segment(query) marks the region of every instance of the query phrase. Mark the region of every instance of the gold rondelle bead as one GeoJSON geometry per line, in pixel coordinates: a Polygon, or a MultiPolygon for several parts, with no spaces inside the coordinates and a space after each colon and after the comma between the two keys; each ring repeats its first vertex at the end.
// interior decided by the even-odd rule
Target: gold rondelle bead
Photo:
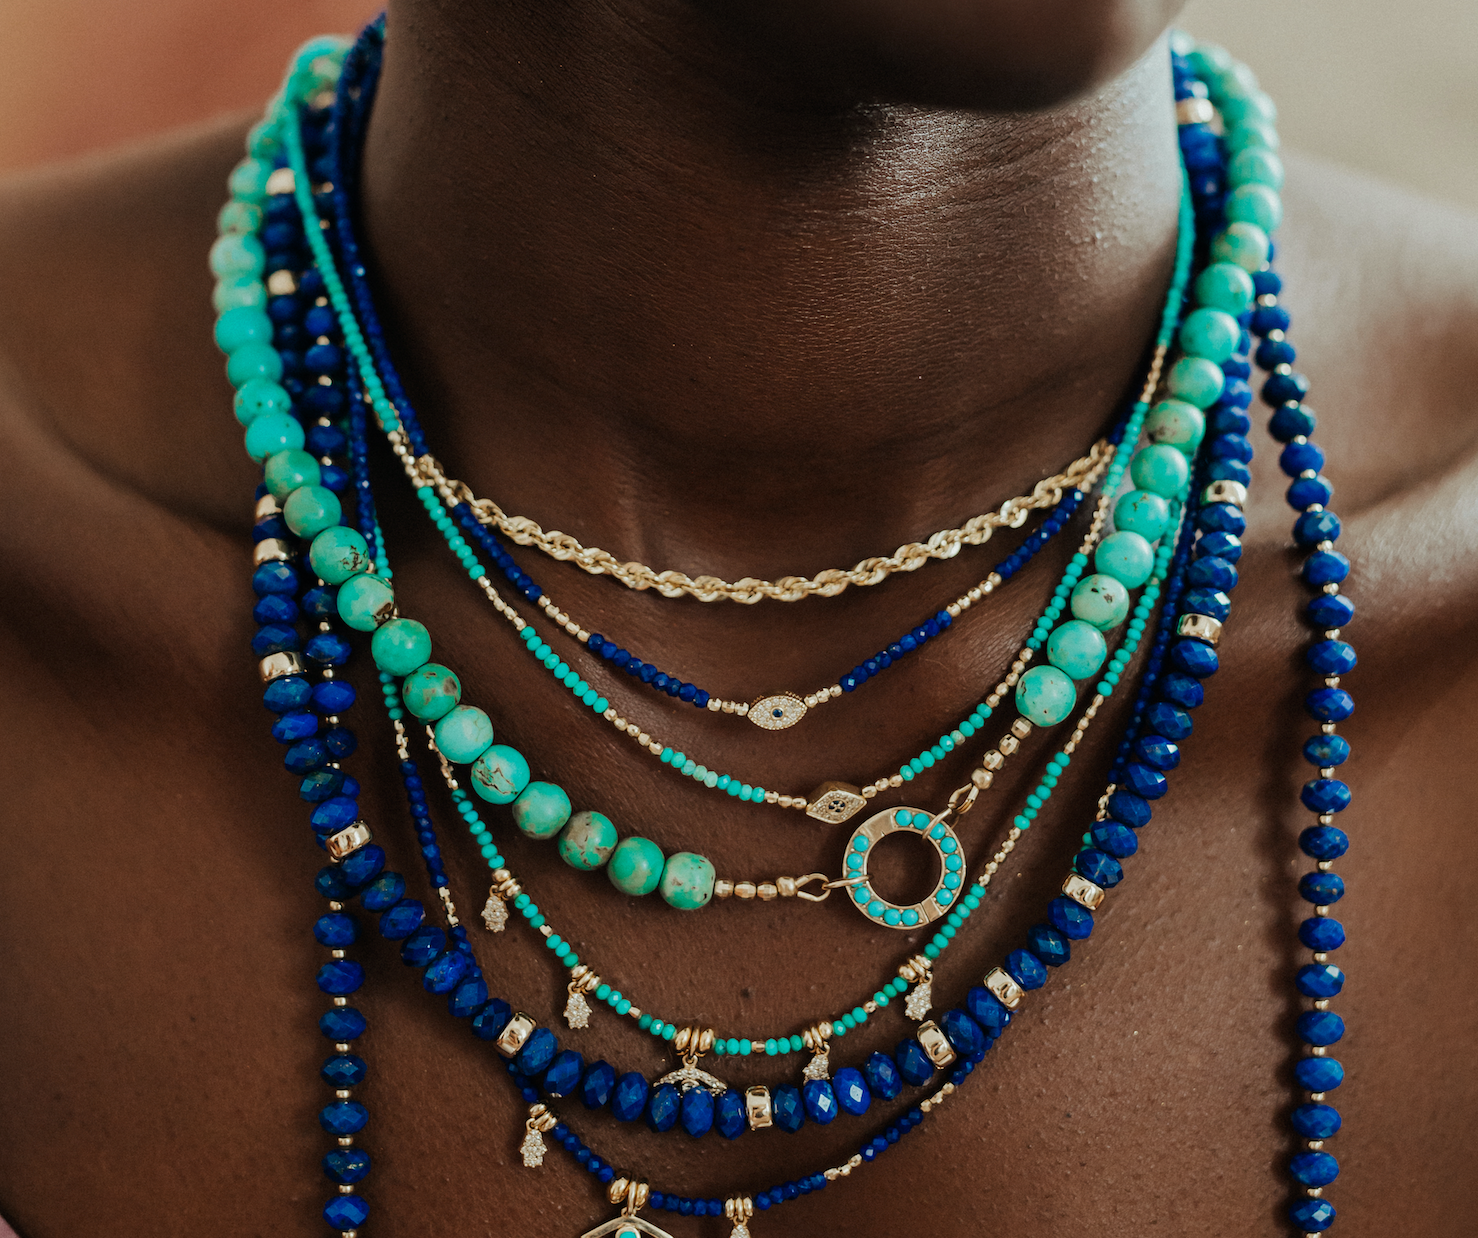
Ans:
{"type": "Polygon", "coordinates": [[[720,879],[715,881],[713,889],[713,897],[720,899],[726,899],[732,896],[734,889],[734,883],[726,879],[720,879]]]}
{"type": "Polygon", "coordinates": [[[782,897],[794,897],[796,893],[797,884],[795,879],[791,877],[779,877],[775,883],[778,894],[782,897]]]}
{"type": "Polygon", "coordinates": [[[1012,722],[1010,729],[1012,733],[1019,739],[1026,739],[1030,734],[1032,730],[1032,725],[1028,720],[1023,717],[1019,717],[1012,722]]]}
{"type": "Polygon", "coordinates": [[[755,898],[757,892],[755,883],[748,881],[741,881],[734,884],[734,895],[736,898],[748,900],[755,898]]]}

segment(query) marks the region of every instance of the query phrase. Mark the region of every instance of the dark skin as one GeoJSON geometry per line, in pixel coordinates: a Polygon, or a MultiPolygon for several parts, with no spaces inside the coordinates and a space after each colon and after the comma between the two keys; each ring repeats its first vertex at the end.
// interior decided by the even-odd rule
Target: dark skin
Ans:
{"type": "MultiPolygon", "coordinates": [[[[780,18],[760,8],[733,18],[660,3],[468,13],[465,6],[397,5],[366,157],[364,224],[395,352],[446,467],[506,507],[653,566],[768,576],[845,565],[993,507],[1083,451],[1135,386],[1171,262],[1176,186],[1167,81],[1156,6],[1096,6],[1076,43],[1013,30],[991,4],[972,14],[999,34],[967,46],[952,6],[817,3],[780,18]],[[968,111],[1052,103],[1033,115],[968,111]]],[[[7,188],[0,204],[0,403],[7,454],[0,679],[10,687],[5,764],[0,1210],[22,1234],[321,1234],[318,1012],[311,876],[321,862],[256,698],[246,533],[254,482],[213,347],[204,257],[244,123],[7,188]]],[[[1248,547],[1217,674],[1167,798],[1090,940],[1024,1011],[960,1096],[856,1178],[757,1219],[757,1234],[1020,1233],[1284,1234],[1290,1132],[1298,875],[1306,631],[1275,447],[1257,430],[1248,547]]],[[[1478,243],[1473,220],[1292,159],[1279,259],[1356,572],[1351,783],[1345,995],[1343,1178],[1330,1190],[1347,1236],[1452,1234],[1475,1134],[1473,844],[1466,789],[1475,749],[1473,635],[1478,243]]],[[[493,1054],[446,1017],[366,923],[364,991],[375,1234],[577,1234],[612,1214],[591,1179],[556,1151],[537,1175],[517,1164],[522,1114],[493,1054]]],[[[381,452],[379,485],[403,611],[428,622],[439,652],[536,772],[668,849],[700,849],[734,878],[833,870],[846,829],[733,803],[667,775],[550,687],[442,550],[381,452]]],[[[776,1030],[852,1006],[924,939],[867,927],[843,904],[720,905],[687,916],[568,869],[491,807],[486,818],[557,929],[638,1001],[679,1022],[776,1030]]],[[[824,778],[872,779],[989,691],[1043,604],[1083,521],[1022,578],[904,666],[778,737],[588,674],[632,718],[699,756],[801,793],[824,778]]],[[[992,545],[839,599],[747,607],[658,599],[521,551],[521,559],[571,612],[728,696],[819,685],[981,577],[1012,542],[992,545]]],[[[940,969],[936,994],[951,1005],[1041,917],[1100,793],[1129,694],[1107,707],[1053,799],[940,969]]],[[[898,1107],[795,1135],[655,1137],[563,1103],[577,1130],[619,1167],[690,1195],[752,1190],[842,1161],[898,1107]]],[[[492,938],[475,925],[487,871],[435,796],[455,897],[494,989],[547,1022],[563,1007],[559,972],[520,928],[492,938]]],[[[417,895],[427,899],[363,651],[352,663],[364,814],[417,895]]],[[[971,856],[990,851],[1049,749],[1038,735],[961,828],[971,856]]],[[[652,1043],[601,1015],[567,1044],[649,1076],[671,1067],[652,1043]]],[[[909,787],[906,803],[941,804],[994,732],[909,787]]],[[[837,1045],[838,1064],[897,1043],[905,1021],[889,1010],[837,1045]]],[[[731,1084],[782,1081],[774,1063],[720,1063],[731,1084]]],[[[896,853],[883,880],[902,891],[929,878],[896,853]]],[[[662,1217],[675,1233],[727,1234],[727,1223],[662,1217]]]]}

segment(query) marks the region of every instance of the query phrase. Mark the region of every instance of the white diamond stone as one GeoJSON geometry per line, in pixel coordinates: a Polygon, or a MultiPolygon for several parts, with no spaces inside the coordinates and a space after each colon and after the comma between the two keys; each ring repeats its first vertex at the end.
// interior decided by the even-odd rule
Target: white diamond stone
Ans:
{"type": "Polygon", "coordinates": [[[492,932],[502,932],[507,922],[508,914],[504,901],[496,895],[490,894],[481,914],[487,929],[492,932]]]}
{"type": "Polygon", "coordinates": [[[905,1009],[906,1017],[916,1020],[923,1020],[928,1013],[932,1004],[931,981],[927,979],[914,987],[906,1000],[905,1009]]]}
{"type": "Polygon", "coordinates": [[[591,1010],[583,992],[575,991],[569,994],[564,1016],[570,1028],[575,1029],[584,1029],[588,1028],[591,1010]]]}
{"type": "Polygon", "coordinates": [[[521,1146],[521,1151],[524,1167],[529,1168],[538,1168],[542,1166],[546,1147],[541,1132],[530,1127],[521,1146]]]}
{"type": "Polygon", "coordinates": [[[806,1081],[817,1080],[824,1080],[829,1078],[829,1055],[826,1049],[815,1053],[803,1072],[803,1077],[806,1081]]]}
{"type": "Polygon", "coordinates": [[[749,1229],[744,1222],[737,1222],[731,1232],[730,1238],[751,1238],[749,1229]]]}

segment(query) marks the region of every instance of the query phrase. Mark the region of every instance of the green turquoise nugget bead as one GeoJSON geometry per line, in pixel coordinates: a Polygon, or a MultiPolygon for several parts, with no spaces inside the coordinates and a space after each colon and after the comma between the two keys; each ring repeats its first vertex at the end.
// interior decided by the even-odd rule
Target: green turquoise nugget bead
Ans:
{"type": "Polygon", "coordinates": [[[386,581],[367,572],[352,577],[342,584],[337,595],[337,610],[344,623],[357,631],[373,631],[394,616],[395,598],[392,586],[386,581]]]}
{"type": "Polygon", "coordinates": [[[435,722],[443,717],[460,702],[461,684],[456,674],[447,667],[433,663],[426,663],[405,677],[402,687],[402,697],[406,707],[421,722],[435,722]]]}
{"type": "Polygon", "coordinates": [[[1157,443],[1139,449],[1131,460],[1130,475],[1135,485],[1142,489],[1149,490],[1168,499],[1178,496],[1189,480],[1189,464],[1184,453],[1173,446],[1157,443]]]}
{"type": "Polygon", "coordinates": [[[248,426],[258,417],[267,412],[290,414],[292,405],[289,393],[276,382],[263,379],[253,379],[242,385],[235,395],[233,405],[236,418],[244,426],[248,426]]]}
{"type": "Polygon", "coordinates": [[[1053,726],[1067,718],[1076,704],[1076,687],[1067,673],[1053,665],[1038,665],[1027,670],[1018,681],[1015,694],[1017,708],[1023,717],[1038,726],[1053,726]]]}
{"type": "Polygon", "coordinates": [[[712,897],[715,875],[714,865],[705,857],[694,853],[680,852],[668,857],[663,869],[660,884],[661,897],[670,905],[680,910],[696,910],[706,905],[712,897]]]}
{"type": "Polygon", "coordinates": [[[254,379],[264,379],[276,383],[283,375],[281,356],[269,343],[249,342],[240,346],[228,357],[226,370],[228,379],[234,387],[239,387],[254,379]]]}
{"type": "Polygon", "coordinates": [[[227,310],[219,315],[214,326],[214,337],[218,347],[222,352],[229,355],[246,343],[261,343],[270,345],[273,338],[273,327],[270,319],[260,308],[238,307],[227,310]]]}
{"type": "Polygon", "coordinates": [[[1278,151],[1280,144],[1279,136],[1274,126],[1262,121],[1250,120],[1242,124],[1232,127],[1227,133],[1224,140],[1228,152],[1234,156],[1248,149],[1264,149],[1270,151],[1278,151]]]}
{"type": "Polygon", "coordinates": [[[371,643],[371,655],[377,667],[386,673],[398,677],[407,676],[429,661],[432,645],[428,630],[418,621],[406,618],[391,618],[375,630],[371,643]]]}
{"type": "Polygon", "coordinates": [[[1225,361],[1232,355],[1240,338],[1241,328],[1235,317],[1219,309],[1200,308],[1188,315],[1180,328],[1179,341],[1184,352],[1218,363],[1225,361]]]}
{"type": "Polygon", "coordinates": [[[1151,491],[1137,489],[1124,494],[1116,504],[1113,512],[1114,526],[1119,530],[1134,532],[1151,542],[1156,541],[1163,535],[1170,522],[1170,508],[1165,498],[1151,491]]]}
{"type": "Polygon", "coordinates": [[[476,706],[457,705],[436,724],[434,736],[437,749],[451,762],[457,764],[472,764],[492,744],[494,732],[489,716],[476,706]]]}
{"type": "Polygon", "coordinates": [[[1231,262],[1217,262],[1208,266],[1196,280],[1193,290],[1197,302],[1203,306],[1224,311],[1236,317],[1252,307],[1254,296],[1253,279],[1243,267],[1231,262]]]}
{"type": "Polygon", "coordinates": [[[529,783],[530,773],[527,761],[517,750],[508,745],[492,744],[472,764],[470,775],[473,788],[481,798],[495,804],[510,804],[529,783]]]}
{"type": "Polygon", "coordinates": [[[615,849],[606,868],[607,874],[613,886],[625,894],[637,896],[648,894],[657,888],[664,870],[664,854],[653,841],[633,835],[621,840],[615,849]]]}
{"type": "Polygon", "coordinates": [[[289,528],[300,537],[310,539],[325,529],[337,525],[342,517],[342,507],[336,494],[317,484],[302,486],[292,491],[283,503],[283,517],[289,528]]]}
{"type": "Polygon", "coordinates": [[[558,846],[560,856],[571,867],[585,871],[592,871],[604,865],[609,860],[617,845],[617,831],[612,822],[603,813],[587,810],[574,815],[559,835],[558,846]]]}
{"type": "Polygon", "coordinates": [[[1193,455],[1204,434],[1205,418],[1201,410],[1189,402],[1176,399],[1160,402],[1149,411],[1144,424],[1145,433],[1152,443],[1172,446],[1188,456],[1193,455]]]}
{"type": "Polygon", "coordinates": [[[270,165],[259,159],[248,157],[236,165],[228,179],[228,188],[234,198],[247,202],[258,203],[265,197],[267,181],[272,171],[270,165]]]}
{"type": "Polygon", "coordinates": [[[245,445],[247,453],[252,460],[261,463],[271,456],[285,450],[303,448],[305,441],[305,433],[300,423],[286,412],[264,412],[252,420],[245,433],[245,445]]]}
{"type": "Polygon", "coordinates": [[[1235,63],[1231,55],[1224,47],[1211,43],[1201,43],[1196,45],[1187,58],[1197,77],[1207,81],[1218,80],[1231,69],[1235,63]]]}
{"type": "Polygon", "coordinates": [[[1167,384],[1173,396],[1200,409],[1210,407],[1220,396],[1224,386],[1225,376],[1220,366],[1201,357],[1182,357],[1171,369],[1167,378],[1167,384]]]}
{"type": "Polygon", "coordinates": [[[357,574],[373,572],[374,564],[365,539],[356,529],[337,524],[320,532],[313,540],[309,553],[310,564],[316,575],[329,585],[338,586],[357,574]]]}
{"type": "Polygon", "coordinates": [[[1212,256],[1216,261],[1234,263],[1249,272],[1256,273],[1266,264],[1270,249],[1270,242],[1266,232],[1255,224],[1243,221],[1231,223],[1213,239],[1211,247],[1212,256]]]}
{"type": "Polygon", "coordinates": [[[1050,636],[1046,648],[1049,662],[1076,681],[1086,680],[1096,674],[1107,656],[1106,642],[1101,632],[1089,623],[1075,619],[1062,624],[1050,636]]]}
{"type": "Polygon", "coordinates": [[[212,296],[213,307],[218,314],[234,308],[265,308],[268,299],[265,284],[255,275],[245,275],[227,277],[217,281],[212,296]]]}
{"type": "Polygon", "coordinates": [[[529,783],[512,803],[511,812],[517,828],[528,837],[541,840],[555,837],[570,819],[572,806],[567,793],[556,784],[538,781],[529,783]]]}
{"type": "Polygon", "coordinates": [[[1270,96],[1258,89],[1244,95],[1225,99],[1222,103],[1221,109],[1225,123],[1230,127],[1253,123],[1273,125],[1277,118],[1277,108],[1270,96]]]}
{"type": "Polygon", "coordinates": [[[1071,594],[1070,608],[1074,617],[1089,623],[1101,631],[1108,631],[1121,624],[1129,612],[1129,594],[1124,585],[1114,577],[1103,574],[1092,574],[1080,581],[1071,594]]]}
{"type": "Polygon", "coordinates": [[[1272,151],[1262,147],[1253,146],[1238,151],[1229,161],[1227,175],[1229,184],[1236,186],[1251,184],[1266,185],[1275,190],[1282,189],[1285,178],[1285,169],[1280,157],[1272,151]]]}
{"type": "Polygon", "coordinates": [[[1154,565],[1154,551],[1149,542],[1139,534],[1122,530],[1104,538],[1095,550],[1094,563],[1098,573],[1111,576],[1118,580],[1128,589],[1137,588],[1148,580],[1154,565]]]}
{"type": "Polygon", "coordinates": [[[1227,194],[1225,201],[1226,218],[1230,221],[1252,224],[1270,234],[1280,226],[1283,216],[1283,206],[1278,192],[1267,185],[1259,184],[1248,184],[1237,187],[1227,194]]]}
{"type": "Polygon", "coordinates": [[[318,485],[321,480],[321,467],[317,459],[302,449],[292,449],[274,454],[264,462],[264,483],[269,491],[279,502],[284,500],[294,491],[305,486],[318,485]]]}
{"type": "Polygon", "coordinates": [[[212,273],[219,279],[243,276],[255,278],[260,276],[265,262],[265,253],[260,241],[253,235],[232,233],[218,237],[210,250],[209,263],[212,273]]]}

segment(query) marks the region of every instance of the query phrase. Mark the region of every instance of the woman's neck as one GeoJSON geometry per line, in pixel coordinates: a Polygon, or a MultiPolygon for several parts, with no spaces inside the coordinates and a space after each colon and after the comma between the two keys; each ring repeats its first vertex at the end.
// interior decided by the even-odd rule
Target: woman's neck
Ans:
{"type": "Polygon", "coordinates": [[[581,6],[409,5],[392,9],[380,88],[367,140],[361,209],[394,350],[446,468],[508,507],[654,566],[771,576],[849,563],[996,505],[1083,452],[1136,381],[1169,278],[1180,180],[1166,55],[1161,44],[1092,97],[1045,113],[1005,115],[877,103],[810,89],[804,70],[671,0],[581,6]]]}

